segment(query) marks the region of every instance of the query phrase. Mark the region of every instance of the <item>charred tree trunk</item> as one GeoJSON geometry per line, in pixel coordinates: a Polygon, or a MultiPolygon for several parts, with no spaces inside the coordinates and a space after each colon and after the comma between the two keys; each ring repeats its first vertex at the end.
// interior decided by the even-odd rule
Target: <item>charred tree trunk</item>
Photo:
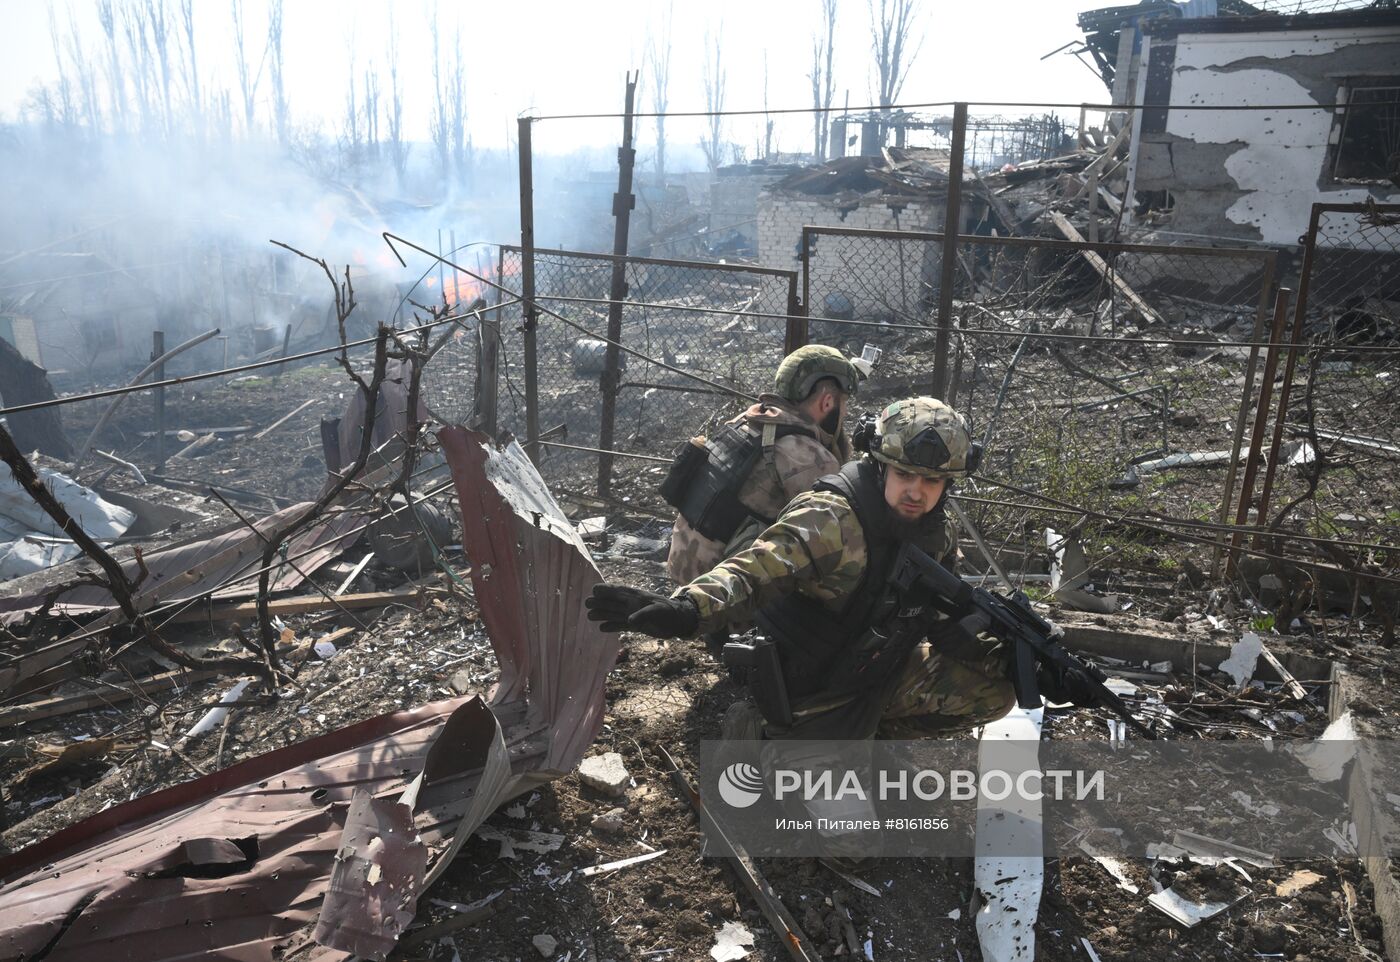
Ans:
{"type": "MultiPolygon", "coordinates": [[[[45,370],[27,359],[9,342],[0,337],[0,399],[6,407],[43,401],[53,400],[55,396],[45,370]]],[[[9,415],[5,418],[18,448],[24,451],[38,450],[47,455],[63,460],[72,460],[73,449],[62,427],[58,407],[9,415]]]]}

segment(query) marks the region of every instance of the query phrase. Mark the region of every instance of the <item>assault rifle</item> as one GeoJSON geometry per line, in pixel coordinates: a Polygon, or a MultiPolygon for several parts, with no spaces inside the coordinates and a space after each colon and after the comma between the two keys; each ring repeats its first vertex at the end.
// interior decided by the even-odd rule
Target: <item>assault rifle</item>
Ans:
{"type": "Polygon", "coordinates": [[[1007,597],[967,584],[908,541],[897,554],[891,579],[902,592],[951,617],[955,624],[966,618],[989,621],[984,630],[1010,648],[1010,675],[1020,707],[1037,708],[1042,704],[1037,673],[1042,664],[1058,674],[1074,670],[1084,678],[1093,702],[1110,710],[1146,739],[1156,739],[1154,732],[1136,719],[1122,699],[1105,686],[1106,675],[1095,666],[1078,659],[1058,644],[1054,627],[1033,611],[1026,596],[1019,591],[1007,597]]]}

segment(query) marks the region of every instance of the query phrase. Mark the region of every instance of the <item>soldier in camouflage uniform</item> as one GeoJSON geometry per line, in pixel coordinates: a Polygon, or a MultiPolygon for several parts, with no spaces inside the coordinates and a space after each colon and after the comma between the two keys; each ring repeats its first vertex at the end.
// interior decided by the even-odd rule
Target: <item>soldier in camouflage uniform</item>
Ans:
{"type": "MultiPolygon", "coordinates": [[[[730,480],[746,515],[732,532],[721,530],[718,537],[705,536],[681,513],[675,518],[667,569],[676,585],[685,584],[750,543],[771,524],[794,497],[808,490],[821,478],[838,470],[851,456],[850,442],[842,425],[848,399],[856,393],[859,371],[838,349],[820,345],[808,345],[787,356],[777,370],[773,392],[761,395],[759,401],[730,423],[762,446],[762,454],[745,475],[730,480]]],[[[693,443],[703,445],[707,439],[697,438],[693,443]]]]}
{"type": "Polygon", "coordinates": [[[908,540],[952,570],[958,559],[956,531],[942,509],[950,481],[971,474],[980,455],[961,416],[938,400],[920,397],[893,403],[880,414],[867,455],[793,500],[753,544],[685,584],[668,598],[622,586],[599,585],[589,600],[590,616],[606,630],[632,629],[662,637],[688,636],[751,619],[776,643],[794,719],[790,726],[766,725],[768,738],[857,739],[880,733],[886,737],[914,737],[963,731],[1006,714],[1015,701],[1001,644],[961,632],[959,645],[940,644],[936,615],[912,607],[887,587],[898,545],[908,540]],[[918,643],[892,648],[888,638],[912,638],[918,643]]]}

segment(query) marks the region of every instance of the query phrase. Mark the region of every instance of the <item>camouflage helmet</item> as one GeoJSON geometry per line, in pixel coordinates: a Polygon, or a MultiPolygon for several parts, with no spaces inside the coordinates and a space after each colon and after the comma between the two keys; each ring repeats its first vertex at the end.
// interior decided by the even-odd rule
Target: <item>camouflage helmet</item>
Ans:
{"type": "Polygon", "coordinates": [[[981,457],[981,446],[973,441],[964,418],[942,401],[929,397],[916,397],[893,402],[882,411],[877,420],[877,434],[870,444],[870,453],[876,459],[905,471],[931,478],[963,478],[976,471],[981,457]]]}
{"type": "Polygon", "coordinates": [[[818,381],[824,378],[833,378],[847,395],[855,395],[860,376],[858,369],[836,348],[823,345],[806,345],[787,355],[781,363],[775,376],[774,393],[794,403],[799,403],[807,398],[818,381]]]}

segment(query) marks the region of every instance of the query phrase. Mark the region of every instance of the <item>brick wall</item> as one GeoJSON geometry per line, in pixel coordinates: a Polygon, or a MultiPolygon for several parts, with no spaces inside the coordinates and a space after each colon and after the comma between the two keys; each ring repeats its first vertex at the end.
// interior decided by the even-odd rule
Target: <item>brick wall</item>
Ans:
{"type": "MultiPolygon", "coordinates": [[[[938,252],[931,244],[913,242],[901,245],[885,242],[875,244],[838,237],[821,237],[810,266],[812,299],[808,312],[814,318],[826,315],[828,295],[845,295],[854,306],[854,319],[904,321],[927,314],[924,303],[937,278],[938,252]]],[[[758,198],[759,257],[763,266],[799,270],[798,247],[804,225],[884,230],[941,231],[945,214],[942,200],[912,200],[901,197],[863,198],[842,210],[826,200],[766,192],[758,198]]]]}

